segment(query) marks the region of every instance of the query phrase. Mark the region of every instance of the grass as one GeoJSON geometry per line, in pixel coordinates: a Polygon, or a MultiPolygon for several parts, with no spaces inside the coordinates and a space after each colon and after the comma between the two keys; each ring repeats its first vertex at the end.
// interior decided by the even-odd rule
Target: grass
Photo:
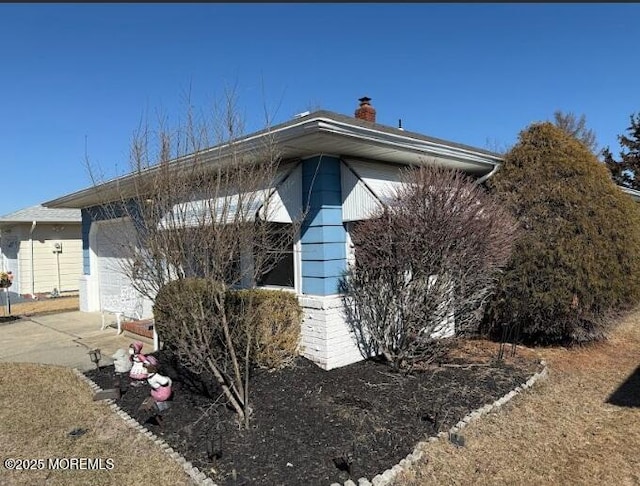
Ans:
{"type": "Polygon", "coordinates": [[[147,437],[132,429],[103,402],[93,402],[90,388],[69,369],[41,365],[5,363],[0,365],[0,439],[2,460],[8,458],[31,459],[68,458],[113,459],[112,470],[34,470],[8,471],[0,464],[0,485],[32,485],[41,484],[67,486],[90,484],[94,486],[124,484],[182,485],[192,484],[185,472],[147,437]],[[87,429],[86,434],[76,438],[69,437],[68,433],[75,428],[87,429]]]}
{"type": "Polygon", "coordinates": [[[425,458],[397,480],[396,485],[413,486],[428,484],[473,484],[556,485],[561,484],[584,485],[640,485],[640,397],[636,391],[635,407],[622,407],[607,403],[610,396],[633,374],[640,363],[640,310],[624,319],[607,342],[578,349],[551,348],[535,350],[549,363],[550,378],[516,398],[500,411],[485,417],[464,429],[466,447],[458,448],[444,440],[429,444],[424,448],[425,458]]]}
{"type": "MultiPolygon", "coordinates": [[[[79,296],[67,296],[69,297],[50,298],[24,302],[11,305],[11,315],[16,316],[24,315],[29,316],[39,314],[46,314],[58,312],[62,312],[75,311],[79,310],[79,296]]],[[[6,308],[2,305],[2,315],[6,314],[6,308]]]]}

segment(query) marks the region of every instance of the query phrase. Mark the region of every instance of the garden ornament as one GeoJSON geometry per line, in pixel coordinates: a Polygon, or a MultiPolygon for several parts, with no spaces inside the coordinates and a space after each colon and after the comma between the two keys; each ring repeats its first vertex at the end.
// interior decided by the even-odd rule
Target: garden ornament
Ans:
{"type": "Polygon", "coordinates": [[[151,388],[151,397],[147,398],[142,404],[140,408],[150,410],[154,408],[156,412],[155,417],[157,423],[162,427],[162,416],[159,414],[168,408],[167,400],[171,397],[172,391],[172,379],[158,373],[159,364],[156,358],[152,356],[145,356],[143,365],[148,373],[147,382],[151,388]]]}
{"type": "Polygon", "coordinates": [[[152,387],[151,394],[152,398],[157,402],[164,402],[170,398],[172,390],[172,381],[169,377],[159,374],[158,371],[159,364],[156,358],[152,356],[146,356],[143,364],[148,373],[147,383],[152,387]]]}
{"type": "Polygon", "coordinates": [[[114,361],[114,368],[116,373],[126,373],[130,371],[132,367],[132,362],[129,357],[125,349],[120,348],[111,356],[114,361]]]}
{"type": "Polygon", "coordinates": [[[143,365],[143,361],[146,359],[145,355],[141,352],[143,345],[139,340],[130,345],[129,349],[130,361],[132,362],[132,366],[129,372],[129,375],[132,380],[138,380],[133,382],[134,386],[140,386],[135,383],[143,383],[139,380],[144,380],[148,377],[148,373],[143,365]]]}

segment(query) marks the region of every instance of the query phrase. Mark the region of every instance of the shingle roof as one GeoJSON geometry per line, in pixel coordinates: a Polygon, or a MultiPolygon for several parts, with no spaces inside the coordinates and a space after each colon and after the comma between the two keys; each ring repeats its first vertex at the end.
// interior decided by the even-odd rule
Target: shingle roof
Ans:
{"type": "MultiPolygon", "coordinates": [[[[401,134],[404,136],[415,138],[421,140],[448,145],[448,146],[471,150],[492,156],[501,158],[501,155],[489,150],[465,144],[455,142],[430,136],[404,129],[382,124],[375,122],[371,122],[346,115],[324,110],[320,110],[305,116],[312,117],[324,116],[345,123],[366,128],[371,128],[385,133],[396,134],[401,134]]],[[[283,124],[289,123],[297,121],[295,119],[283,124]]]]}
{"type": "Polygon", "coordinates": [[[41,205],[35,205],[0,217],[0,223],[11,223],[30,222],[34,221],[41,222],[49,222],[64,223],[81,222],[81,211],[78,209],[61,209],[47,208],[41,205]]]}

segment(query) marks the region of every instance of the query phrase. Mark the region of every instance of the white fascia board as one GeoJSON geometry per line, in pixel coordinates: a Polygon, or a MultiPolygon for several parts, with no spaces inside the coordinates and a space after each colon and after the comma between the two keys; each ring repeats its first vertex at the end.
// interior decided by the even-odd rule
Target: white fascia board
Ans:
{"type": "MultiPolygon", "coordinates": [[[[118,195],[122,189],[133,184],[136,178],[151,174],[157,170],[157,166],[152,166],[134,174],[129,174],[111,179],[99,185],[86,188],[59,198],[43,203],[44,207],[74,207],[78,206],[85,207],[92,204],[77,202],[84,199],[94,201],[99,194],[104,195],[102,199],[109,200],[112,195],[118,195]]],[[[274,143],[280,143],[288,139],[300,136],[299,129],[308,124],[310,120],[305,120],[293,125],[288,125],[272,131],[262,132],[237,141],[234,148],[236,155],[242,155],[256,149],[260,140],[267,135],[278,136],[274,143]],[[288,137],[282,137],[281,132],[293,131],[288,137]]],[[[181,166],[190,162],[195,155],[203,158],[205,163],[212,163],[225,157],[232,149],[234,143],[226,143],[200,152],[179,157],[169,162],[173,170],[180,170],[181,166]]]]}
{"type": "Polygon", "coordinates": [[[419,153],[438,155],[492,167],[502,162],[500,157],[491,157],[490,155],[468,149],[415,138],[409,136],[384,132],[378,130],[345,124],[326,119],[318,119],[318,126],[320,130],[371,142],[387,145],[398,150],[408,150],[419,153]]]}

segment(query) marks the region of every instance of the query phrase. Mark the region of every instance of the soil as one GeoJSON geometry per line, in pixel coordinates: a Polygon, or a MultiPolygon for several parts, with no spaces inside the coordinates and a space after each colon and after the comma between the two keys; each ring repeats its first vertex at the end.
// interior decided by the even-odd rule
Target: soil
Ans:
{"type": "MultiPolygon", "coordinates": [[[[525,381],[538,369],[538,361],[532,356],[496,361],[477,352],[482,346],[474,345],[461,352],[447,364],[427,367],[411,375],[395,374],[388,366],[372,361],[365,361],[326,372],[304,358],[297,358],[292,367],[276,371],[254,370],[250,381],[250,395],[254,410],[249,430],[240,428],[235,417],[212,382],[203,383],[181,367],[164,350],[152,354],[160,361],[160,372],[172,378],[174,392],[168,409],[162,413],[161,425],[156,422],[151,412],[138,410],[151,389],[146,383],[138,387],[130,386],[128,376],[122,379],[124,393],[117,403],[121,408],[164,440],[190,462],[220,485],[324,485],[364,477],[370,479],[396,464],[410,453],[418,442],[449,428],[471,411],[494,401],[525,381]]],[[[85,373],[103,389],[114,387],[116,376],[113,365],[85,373]]]]}

